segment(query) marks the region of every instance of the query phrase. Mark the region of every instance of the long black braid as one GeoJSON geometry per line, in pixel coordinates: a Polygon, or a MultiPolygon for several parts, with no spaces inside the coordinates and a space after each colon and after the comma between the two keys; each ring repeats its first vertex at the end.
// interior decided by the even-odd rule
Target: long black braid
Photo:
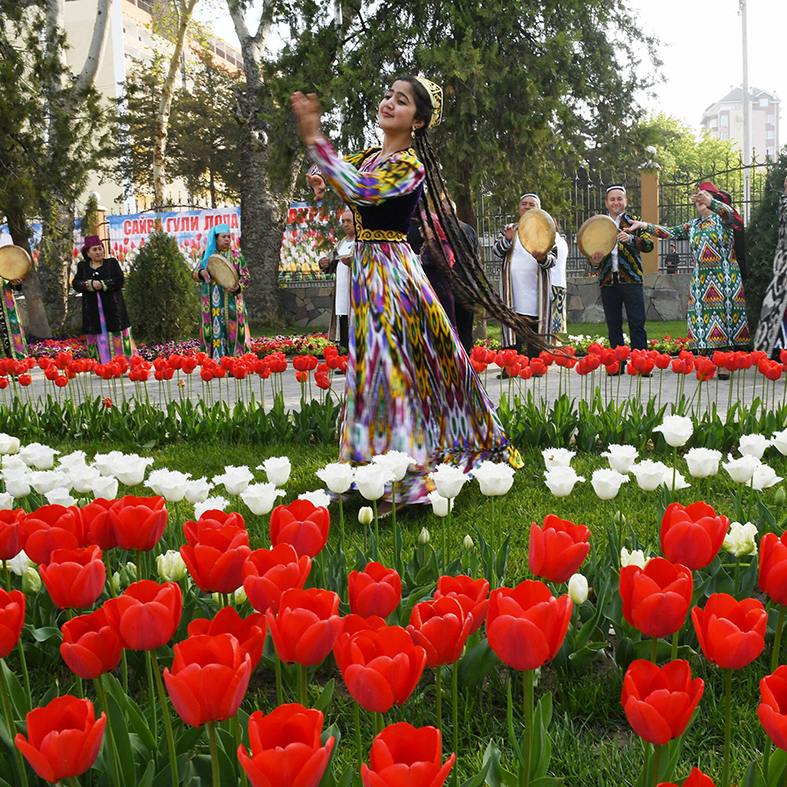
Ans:
{"type": "Polygon", "coordinates": [[[455,297],[465,306],[472,308],[479,304],[494,318],[507,326],[530,346],[543,350],[551,349],[544,336],[534,331],[527,320],[504,304],[497,291],[488,280],[477,247],[466,234],[450,200],[439,162],[430,143],[427,131],[432,112],[431,100],[427,91],[414,75],[397,76],[394,81],[406,81],[412,86],[416,105],[416,118],[424,121],[424,125],[415,131],[413,142],[414,149],[424,167],[427,197],[424,201],[424,213],[435,239],[439,236],[432,218],[436,215],[455,257],[455,264],[452,269],[442,254],[435,255],[438,263],[450,278],[455,297]]]}

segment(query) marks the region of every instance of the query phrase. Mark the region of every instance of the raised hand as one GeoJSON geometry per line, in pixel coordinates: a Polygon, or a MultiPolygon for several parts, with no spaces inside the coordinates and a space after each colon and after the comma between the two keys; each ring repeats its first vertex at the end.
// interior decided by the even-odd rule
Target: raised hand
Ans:
{"type": "Polygon", "coordinates": [[[321,136],[320,129],[321,108],[315,93],[306,95],[297,90],[291,97],[292,107],[298,121],[300,134],[306,145],[312,145],[321,136]]]}
{"type": "Polygon", "coordinates": [[[698,190],[696,194],[691,197],[691,201],[698,205],[703,205],[707,207],[710,207],[712,200],[712,196],[708,191],[702,190],[698,190]]]}
{"type": "Polygon", "coordinates": [[[315,198],[319,202],[323,197],[326,190],[326,185],[324,179],[319,175],[313,175],[307,174],[306,177],[307,184],[314,190],[315,198]]]}
{"type": "Polygon", "coordinates": [[[629,233],[629,234],[639,229],[645,229],[647,225],[644,221],[635,220],[628,223],[626,229],[629,233]]]}

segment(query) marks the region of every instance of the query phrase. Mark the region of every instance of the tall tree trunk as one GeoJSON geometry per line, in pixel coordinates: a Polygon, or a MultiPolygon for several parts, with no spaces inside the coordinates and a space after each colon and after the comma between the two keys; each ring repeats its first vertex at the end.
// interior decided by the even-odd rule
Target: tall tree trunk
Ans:
{"type": "Polygon", "coordinates": [[[39,270],[38,275],[41,292],[46,308],[51,329],[56,332],[64,330],[67,317],[70,267],[73,245],[74,211],[72,206],[59,196],[53,196],[45,207],[42,219],[42,236],[39,248],[39,270]]]}
{"type": "MultiPolygon", "coordinates": [[[[50,338],[52,333],[44,306],[38,272],[35,265],[25,278],[23,284],[27,316],[27,322],[24,327],[28,334],[41,338],[50,338]]],[[[29,240],[30,236],[30,229],[21,210],[11,207],[6,210],[9,232],[14,244],[23,248],[32,256],[29,240]]]]}

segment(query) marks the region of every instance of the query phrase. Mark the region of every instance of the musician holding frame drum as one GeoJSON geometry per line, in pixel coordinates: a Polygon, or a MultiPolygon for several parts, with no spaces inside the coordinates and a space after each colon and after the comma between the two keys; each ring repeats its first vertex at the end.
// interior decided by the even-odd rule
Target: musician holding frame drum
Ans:
{"type": "Polygon", "coordinates": [[[25,357],[27,353],[27,347],[24,329],[18,317],[14,292],[20,290],[24,279],[29,272],[32,266],[30,257],[26,250],[16,245],[5,245],[0,248],[0,282],[2,282],[2,307],[0,311],[0,350],[3,356],[18,359],[25,357]]]}

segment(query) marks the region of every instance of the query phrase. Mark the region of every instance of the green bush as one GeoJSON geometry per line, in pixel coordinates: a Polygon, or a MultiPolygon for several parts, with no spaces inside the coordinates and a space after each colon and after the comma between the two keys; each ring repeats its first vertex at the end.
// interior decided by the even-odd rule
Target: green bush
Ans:
{"type": "Polygon", "coordinates": [[[771,278],[775,251],[778,237],[778,209],[780,197],[784,190],[784,180],[787,173],[787,150],[785,150],[769,172],[762,201],[753,212],[746,233],[746,258],[748,274],[745,289],[750,334],[754,335],[757,325],[764,296],[771,278]]]}
{"type": "Polygon", "coordinates": [[[135,335],[148,341],[164,342],[182,338],[193,333],[199,321],[198,289],[193,280],[190,268],[174,237],[162,231],[153,231],[135,257],[127,278],[125,293],[126,302],[135,335]]]}

